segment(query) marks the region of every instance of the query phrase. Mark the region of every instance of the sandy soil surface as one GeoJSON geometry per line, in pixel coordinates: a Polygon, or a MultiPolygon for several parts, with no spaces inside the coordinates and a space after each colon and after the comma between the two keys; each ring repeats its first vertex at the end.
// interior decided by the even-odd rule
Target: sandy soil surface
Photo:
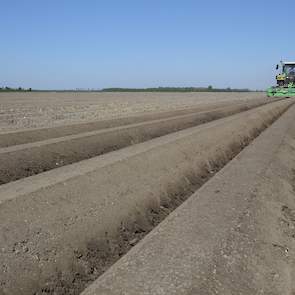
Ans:
{"type": "Polygon", "coordinates": [[[262,107],[206,124],[177,132],[117,151],[20,180],[0,186],[0,237],[4,237],[1,243],[0,259],[4,273],[0,277],[0,294],[40,294],[78,294],[87,285],[101,274],[113,263],[123,255],[176,207],[182,203],[206,178],[211,176],[272,121],[287,107],[288,101],[280,101],[262,107]]]}
{"type": "Polygon", "coordinates": [[[56,126],[74,123],[128,116],[134,114],[181,109],[207,104],[226,101],[231,101],[250,100],[265,97],[265,93],[90,93],[50,92],[34,92],[32,93],[0,93],[0,131],[5,131],[35,127],[47,127],[56,126]]]}
{"type": "Polygon", "coordinates": [[[0,93],[0,171],[0,185],[2,168],[8,173],[19,170],[21,176],[8,178],[0,187],[0,295],[63,294],[77,295],[92,282],[96,280],[83,294],[135,294],[270,294],[295,294],[294,273],[295,204],[294,200],[295,134],[294,123],[295,106],[284,112],[294,101],[290,99],[274,102],[231,116],[233,109],[240,111],[269,100],[264,93],[47,93],[0,93]],[[3,146],[3,138],[22,138],[26,138],[3,146]],[[238,155],[241,150],[265,128],[267,128],[253,143],[238,155]],[[266,127],[284,113],[271,127],[266,127]],[[107,125],[108,121],[116,121],[116,125],[107,125]],[[48,128],[29,130],[36,127],[48,128]]]}
{"type": "Polygon", "coordinates": [[[294,272],[295,266],[294,254],[295,250],[295,190],[294,181],[295,151],[294,106],[224,168],[210,180],[181,206],[172,213],[157,227],[82,294],[87,295],[160,295],[164,294],[183,295],[244,294],[291,295],[295,294],[294,272]]]}

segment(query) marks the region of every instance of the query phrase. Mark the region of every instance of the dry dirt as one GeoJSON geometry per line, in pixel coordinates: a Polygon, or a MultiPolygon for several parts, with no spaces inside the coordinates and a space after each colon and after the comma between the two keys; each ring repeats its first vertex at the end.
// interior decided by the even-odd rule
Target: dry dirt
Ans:
{"type": "Polygon", "coordinates": [[[106,270],[113,263],[123,255],[167,215],[228,161],[253,138],[291,105],[289,101],[279,101],[212,122],[180,131],[110,153],[19,180],[0,186],[0,229],[1,245],[0,260],[2,264],[3,274],[0,278],[0,285],[4,294],[78,294],[89,284],[106,270]]]}
{"type": "Polygon", "coordinates": [[[195,111],[191,113],[193,109],[187,110],[189,112],[181,115],[174,116],[175,112],[153,113],[153,117],[157,117],[156,121],[150,115],[145,122],[137,123],[138,119],[143,119],[144,116],[126,118],[129,124],[124,125],[121,119],[116,119],[117,127],[109,128],[101,127],[101,122],[105,126],[108,121],[114,123],[114,120],[100,121],[75,125],[69,125],[51,128],[33,129],[29,129],[25,131],[11,132],[3,134],[0,133],[0,147],[7,147],[0,149],[0,184],[9,182],[36,174],[100,155],[171,133],[199,125],[264,105],[268,101],[264,99],[237,103],[204,111],[195,111]],[[64,136],[64,133],[71,134],[71,132],[77,132],[77,134],[64,136]],[[164,117],[172,114],[172,117],[164,117]],[[91,131],[83,132],[89,130],[89,127],[91,131]]]}
{"type": "Polygon", "coordinates": [[[201,105],[225,101],[231,101],[250,100],[265,97],[265,93],[84,93],[54,92],[35,92],[31,93],[0,93],[0,131],[6,131],[25,128],[36,127],[46,127],[57,126],[72,123],[83,122],[128,116],[132,114],[136,114],[152,112],[165,111],[194,107],[201,105]]]}
{"type": "Polygon", "coordinates": [[[177,209],[84,292],[83,295],[160,295],[164,294],[175,295],[214,295],[218,294],[233,295],[239,294],[244,295],[291,295],[295,294],[294,272],[295,268],[295,201],[294,178],[295,156],[295,110],[294,106],[258,137],[253,142],[177,209]]]}
{"type": "Polygon", "coordinates": [[[294,271],[295,206],[294,201],[294,133],[294,101],[290,99],[272,102],[262,93],[45,93],[0,93],[0,295],[60,295],[67,294],[78,295],[88,286],[84,294],[97,295],[214,294],[295,294],[295,286],[292,282],[294,271]],[[256,140],[239,155],[234,157],[257,136],[256,140]]]}

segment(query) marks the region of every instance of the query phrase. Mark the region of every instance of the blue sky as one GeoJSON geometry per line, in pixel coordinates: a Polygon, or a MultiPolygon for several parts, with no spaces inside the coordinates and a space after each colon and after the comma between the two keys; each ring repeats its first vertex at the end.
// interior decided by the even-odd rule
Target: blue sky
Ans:
{"type": "Polygon", "coordinates": [[[257,89],[262,89],[274,83],[275,65],[282,59],[295,59],[294,18],[295,0],[285,0],[283,7],[278,1],[268,0],[219,0],[196,1],[190,0],[79,0],[0,0],[1,17],[0,22],[0,85],[19,86],[43,89],[95,88],[114,87],[194,86],[235,87],[257,89]]]}

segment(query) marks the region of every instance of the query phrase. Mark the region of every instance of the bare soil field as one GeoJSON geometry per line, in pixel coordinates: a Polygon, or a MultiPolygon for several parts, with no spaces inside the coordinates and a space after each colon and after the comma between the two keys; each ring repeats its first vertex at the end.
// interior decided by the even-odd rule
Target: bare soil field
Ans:
{"type": "Polygon", "coordinates": [[[166,111],[195,107],[208,104],[229,101],[233,101],[250,100],[265,97],[265,93],[81,93],[59,92],[34,92],[30,93],[0,93],[0,131],[7,131],[21,128],[48,127],[73,123],[91,121],[129,116],[132,114],[137,114],[153,112],[166,111]]]}
{"type": "Polygon", "coordinates": [[[0,93],[0,295],[155,295],[272,294],[295,295],[295,286],[292,279],[295,269],[294,221],[295,217],[294,187],[295,155],[295,99],[281,99],[271,100],[262,93],[45,93],[0,93]]]}

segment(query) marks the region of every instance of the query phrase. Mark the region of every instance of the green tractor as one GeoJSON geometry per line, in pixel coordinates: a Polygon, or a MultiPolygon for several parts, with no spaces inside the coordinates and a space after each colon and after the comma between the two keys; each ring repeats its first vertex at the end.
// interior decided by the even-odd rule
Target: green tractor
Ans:
{"type": "MultiPolygon", "coordinates": [[[[270,97],[295,97],[295,62],[281,62],[281,71],[276,77],[277,82],[277,86],[271,87],[267,90],[267,96],[270,97]]],[[[276,68],[277,71],[280,67],[278,64],[276,68]]]]}

